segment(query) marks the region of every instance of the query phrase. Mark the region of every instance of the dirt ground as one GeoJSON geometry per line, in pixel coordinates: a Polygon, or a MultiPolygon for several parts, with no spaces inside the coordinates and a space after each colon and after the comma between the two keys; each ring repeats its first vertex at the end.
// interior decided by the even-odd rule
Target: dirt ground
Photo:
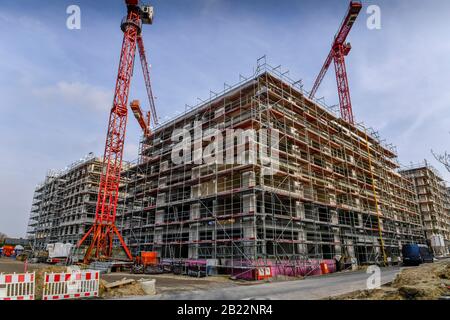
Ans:
{"type": "Polygon", "coordinates": [[[110,273],[102,276],[102,278],[108,282],[112,282],[120,280],[124,278],[137,280],[142,279],[156,279],[156,290],[157,294],[171,293],[196,290],[217,288],[235,286],[239,285],[226,277],[219,276],[199,278],[169,274],[151,275],[120,273],[110,273]]]}
{"type": "MultiPolygon", "coordinates": [[[[24,273],[25,263],[21,262],[11,258],[2,258],[4,257],[0,258],[0,273],[24,273]]],[[[44,267],[44,265],[38,264],[28,264],[28,271],[32,271],[31,272],[35,271],[44,267]]]]}
{"type": "Polygon", "coordinates": [[[418,267],[411,267],[403,269],[397,276],[393,282],[378,289],[357,291],[352,293],[330,298],[334,300],[436,300],[442,297],[450,295],[450,259],[429,264],[423,264],[418,267]]]}
{"type": "Polygon", "coordinates": [[[110,274],[102,275],[101,292],[102,297],[107,298],[145,295],[139,284],[136,283],[112,290],[106,290],[104,284],[124,279],[133,279],[138,281],[142,279],[156,279],[156,294],[163,294],[178,293],[186,291],[201,290],[229,287],[239,285],[234,283],[226,277],[214,277],[200,278],[200,279],[184,276],[170,274],[156,275],[138,275],[123,273],[112,273],[110,274]]]}

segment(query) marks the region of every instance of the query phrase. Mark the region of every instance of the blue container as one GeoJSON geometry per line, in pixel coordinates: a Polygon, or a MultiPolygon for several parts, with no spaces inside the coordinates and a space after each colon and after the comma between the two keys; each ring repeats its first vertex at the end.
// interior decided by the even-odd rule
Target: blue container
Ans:
{"type": "Polygon", "coordinates": [[[405,265],[416,266],[422,263],[422,261],[420,253],[420,249],[418,245],[416,244],[407,244],[402,247],[403,263],[405,265]]]}

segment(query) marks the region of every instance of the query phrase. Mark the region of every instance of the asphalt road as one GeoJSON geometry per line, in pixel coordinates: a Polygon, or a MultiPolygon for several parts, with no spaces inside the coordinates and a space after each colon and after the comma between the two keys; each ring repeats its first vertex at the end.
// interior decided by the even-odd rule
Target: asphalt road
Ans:
{"type": "MultiPolygon", "coordinates": [[[[327,276],[311,277],[301,280],[266,283],[265,284],[231,287],[206,290],[198,290],[173,294],[162,294],[154,296],[136,297],[132,299],[147,300],[251,300],[311,300],[322,299],[359,290],[367,289],[367,280],[371,274],[369,274],[364,271],[356,271],[350,272],[332,274],[327,276]]],[[[381,284],[385,284],[392,281],[400,270],[400,267],[381,268],[381,284]]]]}

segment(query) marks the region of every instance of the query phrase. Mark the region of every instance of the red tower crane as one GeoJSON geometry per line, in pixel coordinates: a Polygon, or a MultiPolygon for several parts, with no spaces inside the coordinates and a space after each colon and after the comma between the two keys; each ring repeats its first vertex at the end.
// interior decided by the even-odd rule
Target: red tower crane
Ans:
{"type": "Polygon", "coordinates": [[[341,117],[346,121],[353,125],[354,124],[354,120],[351,101],[348,81],[345,63],[345,58],[349,53],[351,49],[351,45],[345,42],[348,35],[358,15],[362,8],[361,2],[357,1],[351,1],[349,7],[348,11],[335,37],[329,54],[318,76],[310,93],[310,98],[314,97],[332,61],[334,62],[340,105],[341,117]]]}
{"type": "Polygon", "coordinates": [[[157,124],[157,118],[151,88],[147,62],[141,34],[143,24],[153,24],[153,7],[146,5],[141,5],[138,0],[125,0],[127,7],[127,16],[122,20],[121,28],[124,33],[113,105],[110,114],[109,122],[103,161],[103,169],[101,174],[96,209],[95,221],[93,225],[78,243],[78,248],[91,236],[91,240],[85,254],[84,262],[88,263],[93,255],[98,259],[111,259],[112,253],[114,236],[117,236],[128,259],[132,260],[132,255],[115,224],[116,218],[125,137],[126,131],[130,85],[133,73],[136,49],[138,43],[144,76],[149,97],[151,112],[147,113],[146,120],[138,102],[133,102],[130,106],[145,135],[150,135],[150,114],[153,115],[154,123],[157,124]]]}

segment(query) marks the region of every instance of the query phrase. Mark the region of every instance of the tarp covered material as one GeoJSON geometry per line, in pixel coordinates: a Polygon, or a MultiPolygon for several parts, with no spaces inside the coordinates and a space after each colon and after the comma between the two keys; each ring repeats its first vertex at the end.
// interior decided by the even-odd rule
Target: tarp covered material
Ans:
{"type": "Polygon", "coordinates": [[[47,246],[47,250],[49,254],[49,258],[65,258],[69,256],[73,247],[73,244],[67,243],[68,244],[60,243],[55,243],[53,244],[48,244],[47,246]]]}
{"type": "Polygon", "coordinates": [[[443,236],[438,234],[438,235],[435,234],[431,236],[431,246],[434,247],[441,247],[445,246],[444,236],[443,238],[443,236]]]}
{"type": "Polygon", "coordinates": [[[20,245],[16,245],[14,249],[14,250],[19,251],[23,251],[24,249],[24,247],[20,245]]]}
{"type": "Polygon", "coordinates": [[[332,273],[336,272],[336,261],[331,259],[313,259],[294,261],[284,261],[264,260],[243,261],[233,261],[229,260],[225,262],[229,264],[231,263],[234,267],[231,269],[232,275],[239,279],[252,280],[256,280],[256,270],[260,267],[270,268],[270,272],[271,276],[290,276],[294,277],[303,276],[321,275],[322,272],[320,264],[323,263],[327,265],[328,272],[332,273]]]}

